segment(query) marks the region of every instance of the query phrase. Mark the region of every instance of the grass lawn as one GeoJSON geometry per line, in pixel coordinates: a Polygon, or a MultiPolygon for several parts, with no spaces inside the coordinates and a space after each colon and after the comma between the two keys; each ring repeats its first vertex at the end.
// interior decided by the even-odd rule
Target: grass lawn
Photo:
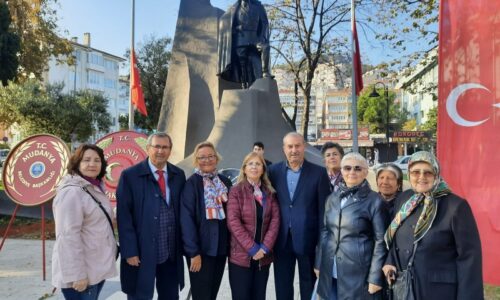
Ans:
{"type": "Polygon", "coordinates": [[[494,286],[485,284],[484,291],[485,289],[485,299],[488,300],[500,300],[500,286],[494,286]]]}

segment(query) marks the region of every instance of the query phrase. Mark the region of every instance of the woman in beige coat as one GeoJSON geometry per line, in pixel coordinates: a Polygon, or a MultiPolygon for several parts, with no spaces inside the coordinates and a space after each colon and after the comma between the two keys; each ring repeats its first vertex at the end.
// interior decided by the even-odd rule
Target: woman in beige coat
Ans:
{"type": "Polygon", "coordinates": [[[65,299],[78,299],[93,300],[97,299],[105,280],[117,275],[115,256],[117,251],[115,237],[105,212],[113,219],[113,213],[110,203],[104,192],[102,184],[102,179],[106,171],[106,164],[102,149],[94,145],[84,144],[77,149],[67,165],[68,173],[62,180],[57,190],[57,194],[53,202],[53,210],[56,228],[56,239],[52,259],[52,284],[56,287],[61,289],[65,299]],[[102,208],[98,206],[100,201],[102,208]]]}

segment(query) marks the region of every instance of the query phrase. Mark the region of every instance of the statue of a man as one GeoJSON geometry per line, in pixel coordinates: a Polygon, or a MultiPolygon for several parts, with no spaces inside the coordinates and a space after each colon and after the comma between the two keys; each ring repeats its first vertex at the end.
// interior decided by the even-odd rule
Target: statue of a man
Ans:
{"type": "Polygon", "coordinates": [[[241,83],[243,88],[248,88],[257,78],[270,77],[269,66],[269,28],[266,12],[262,4],[256,0],[239,0],[220,18],[219,29],[218,49],[219,55],[218,75],[224,79],[229,81],[241,83]]]}

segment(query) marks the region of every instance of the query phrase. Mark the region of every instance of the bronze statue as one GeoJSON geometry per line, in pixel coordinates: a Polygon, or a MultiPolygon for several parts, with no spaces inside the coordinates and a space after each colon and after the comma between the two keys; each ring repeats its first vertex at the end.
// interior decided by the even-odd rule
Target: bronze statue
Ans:
{"type": "Polygon", "coordinates": [[[228,81],[241,83],[243,88],[248,88],[257,78],[270,77],[269,66],[269,28],[266,12],[262,4],[256,0],[238,0],[220,19],[219,27],[218,50],[219,57],[218,74],[220,77],[228,81]]]}

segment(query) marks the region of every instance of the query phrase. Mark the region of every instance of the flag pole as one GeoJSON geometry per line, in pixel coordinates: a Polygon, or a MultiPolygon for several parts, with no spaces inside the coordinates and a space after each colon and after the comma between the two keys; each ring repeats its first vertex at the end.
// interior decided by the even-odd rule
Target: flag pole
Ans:
{"type": "Polygon", "coordinates": [[[351,108],[352,113],[351,118],[352,116],[352,152],[359,152],[358,145],[358,137],[357,106],[356,83],[356,77],[355,58],[355,51],[359,51],[359,49],[356,49],[354,37],[355,15],[355,4],[354,0],[351,0],[351,45],[352,67],[352,73],[351,77],[352,87],[352,110],[351,108]]]}
{"type": "Polygon", "coordinates": [[[133,131],[134,129],[134,107],[132,101],[132,67],[133,69],[132,60],[132,55],[134,51],[134,38],[135,24],[135,0],[132,0],[132,18],[131,39],[130,60],[130,68],[129,73],[130,71],[129,82],[129,130],[133,131]]]}

